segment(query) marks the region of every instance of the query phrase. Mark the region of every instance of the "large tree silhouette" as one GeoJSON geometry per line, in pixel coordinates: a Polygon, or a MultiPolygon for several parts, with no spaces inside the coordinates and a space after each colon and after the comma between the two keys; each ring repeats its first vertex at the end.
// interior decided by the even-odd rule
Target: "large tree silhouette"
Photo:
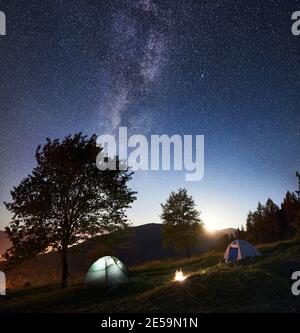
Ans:
{"type": "Polygon", "coordinates": [[[176,192],[171,192],[171,193],[165,204],[161,204],[162,210],[161,216],[163,223],[163,237],[165,245],[176,249],[177,250],[185,249],[188,257],[190,256],[190,248],[198,244],[202,230],[203,225],[200,218],[200,213],[196,210],[196,206],[193,198],[189,196],[186,189],[180,189],[176,192]]]}
{"type": "Polygon", "coordinates": [[[6,254],[6,258],[13,260],[21,260],[42,253],[50,249],[59,251],[61,257],[62,267],[61,286],[66,287],[68,283],[68,250],[70,246],[91,236],[107,232],[112,232],[127,226],[126,210],[135,199],[135,192],[126,186],[133,173],[127,170],[120,170],[118,158],[116,158],[117,169],[113,171],[104,170],[100,171],[96,166],[96,157],[103,153],[102,148],[96,147],[96,135],[89,138],[80,133],[66,137],[61,141],[48,139],[44,147],[39,146],[36,151],[35,157],[38,165],[33,169],[32,174],[23,179],[20,184],[11,191],[12,201],[5,204],[8,210],[13,213],[13,218],[6,230],[13,244],[6,254]]]}

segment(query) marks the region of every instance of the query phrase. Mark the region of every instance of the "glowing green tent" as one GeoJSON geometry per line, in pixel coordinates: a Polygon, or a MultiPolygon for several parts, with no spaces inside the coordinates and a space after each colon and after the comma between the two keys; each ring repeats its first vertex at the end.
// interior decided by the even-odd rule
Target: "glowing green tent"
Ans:
{"type": "Polygon", "coordinates": [[[95,262],[92,265],[89,269],[84,281],[84,285],[87,287],[98,288],[106,289],[123,283],[127,283],[130,281],[129,272],[126,266],[118,259],[114,257],[110,256],[106,256],[99,259],[95,262]]]}

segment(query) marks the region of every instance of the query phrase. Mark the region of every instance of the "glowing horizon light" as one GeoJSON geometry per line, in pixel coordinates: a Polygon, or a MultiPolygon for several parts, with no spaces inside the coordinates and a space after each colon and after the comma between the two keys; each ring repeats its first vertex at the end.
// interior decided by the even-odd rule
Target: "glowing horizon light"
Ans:
{"type": "Polygon", "coordinates": [[[176,270],[174,280],[177,281],[181,282],[185,280],[185,279],[188,277],[184,275],[181,269],[180,270],[176,270]]]}
{"type": "Polygon", "coordinates": [[[206,218],[204,222],[204,227],[205,231],[210,232],[208,233],[212,233],[218,230],[220,227],[216,222],[215,223],[216,219],[212,217],[208,218],[206,218]]]}
{"type": "Polygon", "coordinates": [[[215,227],[211,226],[205,225],[205,230],[209,233],[213,233],[217,231],[217,229],[215,227]]]}

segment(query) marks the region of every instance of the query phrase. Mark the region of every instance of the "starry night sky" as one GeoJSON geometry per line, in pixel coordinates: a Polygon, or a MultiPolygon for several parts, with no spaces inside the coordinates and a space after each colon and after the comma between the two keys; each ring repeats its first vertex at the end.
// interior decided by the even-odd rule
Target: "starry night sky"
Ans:
{"type": "MultiPolygon", "coordinates": [[[[277,0],[246,1],[138,0],[73,1],[59,0],[0,0],[0,10],[5,12],[7,19],[7,36],[0,38],[0,202],[10,199],[9,190],[31,171],[34,164],[34,152],[38,143],[44,143],[46,137],[57,138],[80,131],[86,134],[113,133],[120,125],[129,127],[131,133],[149,134],[205,134],[205,176],[201,182],[186,183],[182,172],[136,172],[131,185],[138,193],[138,199],[128,214],[134,225],[159,221],[160,205],[172,190],[185,186],[195,200],[206,224],[211,228],[235,227],[245,223],[248,210],[255,208],[259,199],[264,203],[269,196],[279,204],[287,190],[296,190],[295,171],[300,168],[300,38],[291,34],[291,13],[300,9],[298,1],[277,0]]],[[[10,218],[2,203],[0,209],[0,228],[4,228],[10,218]]]]}

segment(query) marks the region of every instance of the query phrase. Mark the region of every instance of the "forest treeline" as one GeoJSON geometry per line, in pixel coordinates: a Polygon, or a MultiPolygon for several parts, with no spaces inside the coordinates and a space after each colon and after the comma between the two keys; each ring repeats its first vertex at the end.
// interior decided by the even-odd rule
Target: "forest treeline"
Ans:
{"type": "Polygon", "coordinates": [[[296,237],[300,237],[300,175],[297,171],[296,176],[298,180],[298,189],[294,192],[287,192],[280,206],[275,204],[272,199],[268,199],[265,205],[259,202],[255,211],[249,211],[247,218],[246,225],[237,229],[235,235],[225,235],[220,238],[216,248],[222,249],[228,245],[232,239],[243,239],[255,244],[269,243],[289,239],[296,237]]]}

